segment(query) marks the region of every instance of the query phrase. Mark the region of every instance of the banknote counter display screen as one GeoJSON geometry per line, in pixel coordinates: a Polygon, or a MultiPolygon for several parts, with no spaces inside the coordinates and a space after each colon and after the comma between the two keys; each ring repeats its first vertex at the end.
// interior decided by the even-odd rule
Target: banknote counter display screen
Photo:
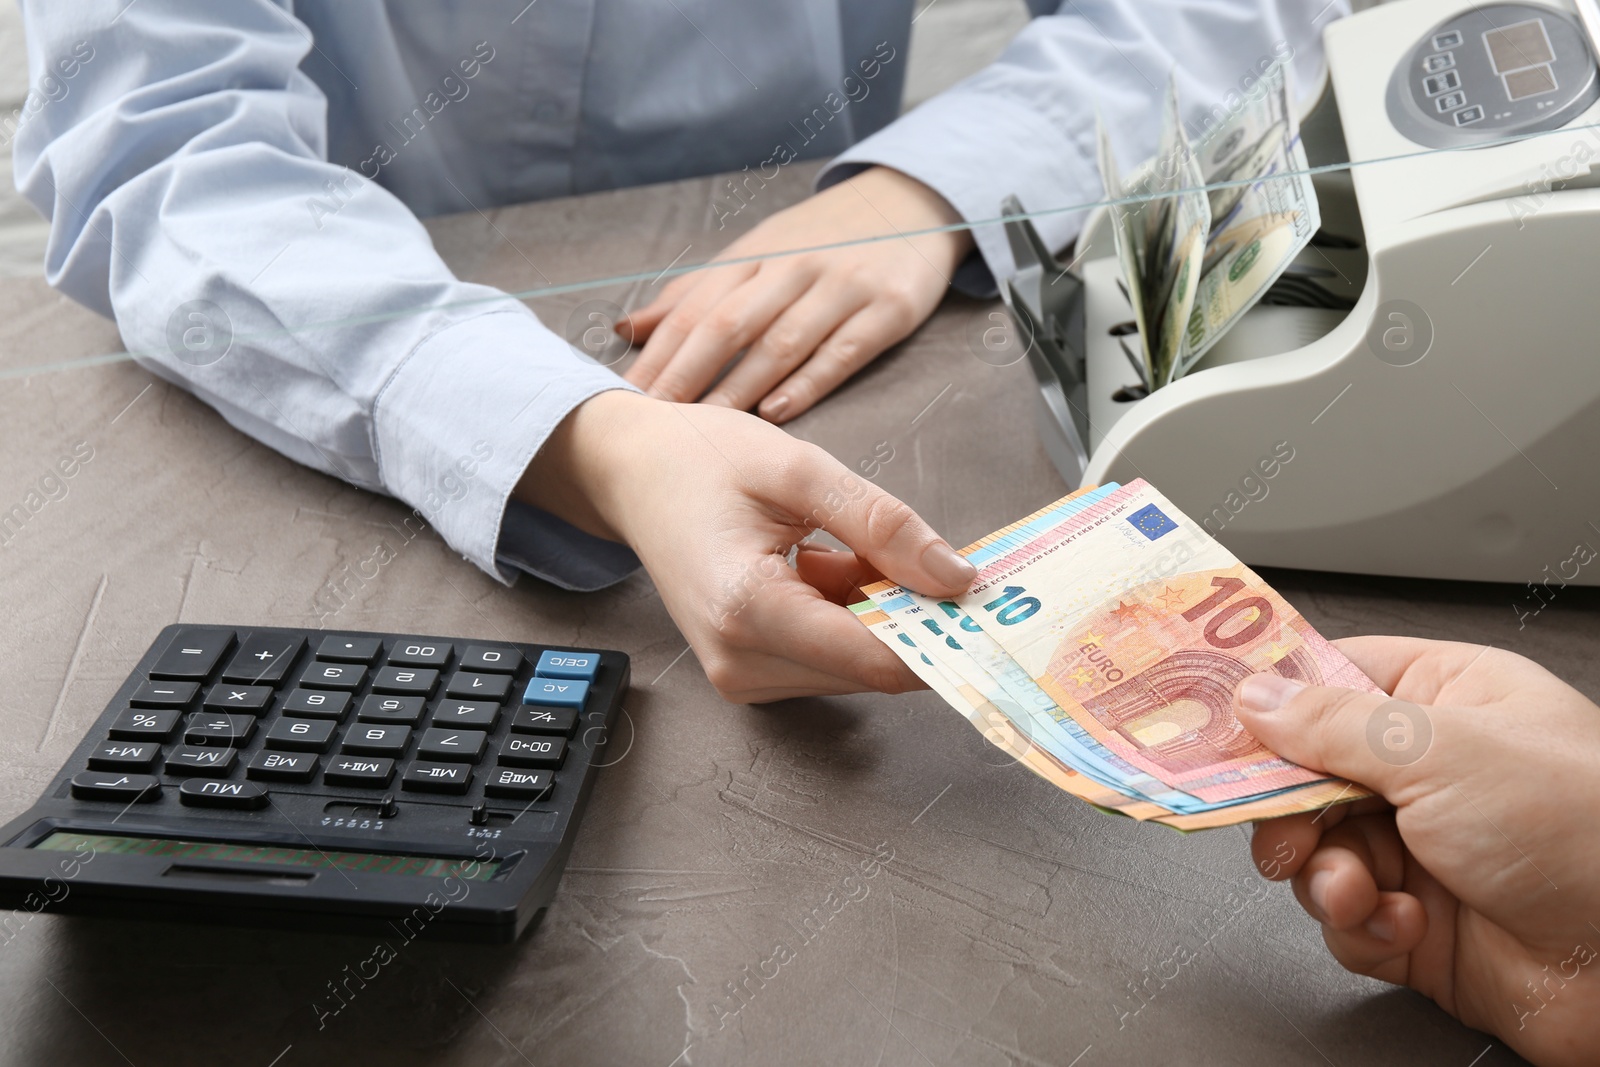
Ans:
{"type": "Polygon", "coordinates": [[[209,860],[259,866],[342,871],[437,878],[453,877],[468,881],[486,881],[493,878],[501,864],[467,859],[287,848],[273,845],[102,835],[68,831],[54,831],[31,847],[41,850],[79,852],[92,849],[93,854],[121,854],[171,858],[178,860],[209,860]]]}

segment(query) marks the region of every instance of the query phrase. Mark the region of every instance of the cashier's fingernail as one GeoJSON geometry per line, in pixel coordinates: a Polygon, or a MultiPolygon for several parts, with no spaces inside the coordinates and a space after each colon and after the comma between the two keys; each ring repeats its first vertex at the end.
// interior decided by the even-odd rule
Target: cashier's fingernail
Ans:
{"type": "Polygon", "coordinates": [[[1280,709],[1306,687],[1301,683],[1275,674],[1261,673],[1248,677],[1239,688],[1240,703],[1245,709],[1256,712],[1268,712],[1280,709]]]}
{"type": "Polygon", "coordinates": [[[760,407],[760,415],[769,420],[775,420],[781,417],[790,406],[790,397],[781,395],[769,400],[760,407]]]}
{"type": "Polygon", "coordinates": [[[1396,928],[1393,918],[1385,912],[1379,912],[1366,922],[1365,929],[1368,934],[1377,939],[1384,942],[1394,942],[1396,935],[1396,928]]]}
{"type": "Polygon", "coordinates": [[[1307,893],[1313,905],[1320,913],[1321,918],[1326,919],[1330,914],[1327,897],[1333,876],[1333,871],[1324,869],[1316,872],[1312,875],[1307,886],[1307,893]]]}
{"type": "Polygon", "coordinates": [[[928,546],[920,558],[924,569],[934,578],[945,585],[966,589],[977,576],[977,570],[971,563],[957,553],[946,543],[939,541],[928,546]]]}

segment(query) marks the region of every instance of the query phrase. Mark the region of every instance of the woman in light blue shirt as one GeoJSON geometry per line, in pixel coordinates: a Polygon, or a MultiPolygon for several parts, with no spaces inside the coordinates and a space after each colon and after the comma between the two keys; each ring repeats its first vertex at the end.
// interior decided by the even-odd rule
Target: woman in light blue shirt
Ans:
{"type": "MultiPolygon", "coordinates": [[[[450,275],[416,217],[714,172],[769,172],[794,158],[834,155],[818,196],[757,226],[729,254],[755,254],[991,218],[1008,192],[1036,210],[1091,201],[1099,194],[1091,144],[1095,108],[1113,122],[1123,159],[1147,155],[1154,141],[1149,102],[1173,68],[1197,118],[1284,48],[1297,52],[1302,93],[1320,77],[1319,26],[1342,8],[1297,0],[1070,0],[1062,7],[1030,0],[1036,18],[992,67],[897,121],[912,0],[552,0],[448,4],[438,0],[229,0],[25,0],[31,76],[59,78],[67,89],[27,115],[14,136],[18,186],[52,223],[46,275],[59,290],[114,319],[143,366],[205,399],[236,427],[300,462],[414,505],[456,550],[505,582],[524,570],[570,588],[597,589],[644,563],[715,685],[732,700],[916,686],[916,680],[837,603],[873,570],[934,595],[957,592],[973,570],[903,504],[743,408],[780,420],[796,415],[922,321],[954,280],[982,290],[1012,269],[1004,240],[993,226],[695,272],[673,283],[634,319],[646,348],[631,373],[655,398],[577,355],[518,302],[450,275]],[[785,555],[818,524],[855,550],[785,555]],[[749,355],[703,404],[688,406],[736,353],[749,355]],[[466,487],[441,498],[441,481],[466,487]]],[[[1073,238],[1077,219],[1060,213],[1042,226],[1057,247],[1073,238]]],[[[539,270],[542,249],[519,248],[539,270]]]]}

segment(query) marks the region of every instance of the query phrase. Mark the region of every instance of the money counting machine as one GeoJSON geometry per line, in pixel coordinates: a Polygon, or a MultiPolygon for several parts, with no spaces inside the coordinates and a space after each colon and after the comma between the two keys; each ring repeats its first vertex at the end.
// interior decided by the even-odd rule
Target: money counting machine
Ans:
{"type": "Polygon", "coordinates": [[[1051,255],[1024,218],[1005,224],[1020,270],[1005,295],[1039,386],[1038,422],[1047,450],[1070,485],[1148,479],[1248,563],[1363,573],[1537,583],[1600,584],[1600,497],[1600,180],[1600,88],[1596,67],[1600,22],[1593,0],[1475,4],[1452,0],[1400,0],[1331,24],[1325,32],[1329,85],[1301,122],[1322,214],[1322,230],[1275,287],[1184,377],[1147,395],[1121,344],[1134,318],[1122,285],[1106,208],[1088,218],[1072,269],[1051,255]]]}

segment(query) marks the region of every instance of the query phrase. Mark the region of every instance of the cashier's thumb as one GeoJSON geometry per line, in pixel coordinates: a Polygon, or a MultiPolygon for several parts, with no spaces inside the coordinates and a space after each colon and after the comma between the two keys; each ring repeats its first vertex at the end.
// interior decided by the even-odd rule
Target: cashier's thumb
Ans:
{"type": "Polygon", "coordinates": [[[950,546],[911,507],[871,483],[849,476],[850,495],[840,492],[827,494],[822,503],[826,507],[831,496],[839,505],[820,524],[886,578],[922,594],[941,597],[954,596],[966,590],[977,576],[977,569],[950,546]]]}
{"type": "Polygon", "coordinates": [[[1235,694],[1235,713],[1242,724],[1266,747],[1286,759],[1311,769],[1360,783],[1392,800],[1397,792],[1420,775],[1417,768],[1432,746],[1434,722],[1433,709],[1386,695],[1342,688],[1309,686],[1273,673],[1258,673],[1243,680],[1235,694]]]}

